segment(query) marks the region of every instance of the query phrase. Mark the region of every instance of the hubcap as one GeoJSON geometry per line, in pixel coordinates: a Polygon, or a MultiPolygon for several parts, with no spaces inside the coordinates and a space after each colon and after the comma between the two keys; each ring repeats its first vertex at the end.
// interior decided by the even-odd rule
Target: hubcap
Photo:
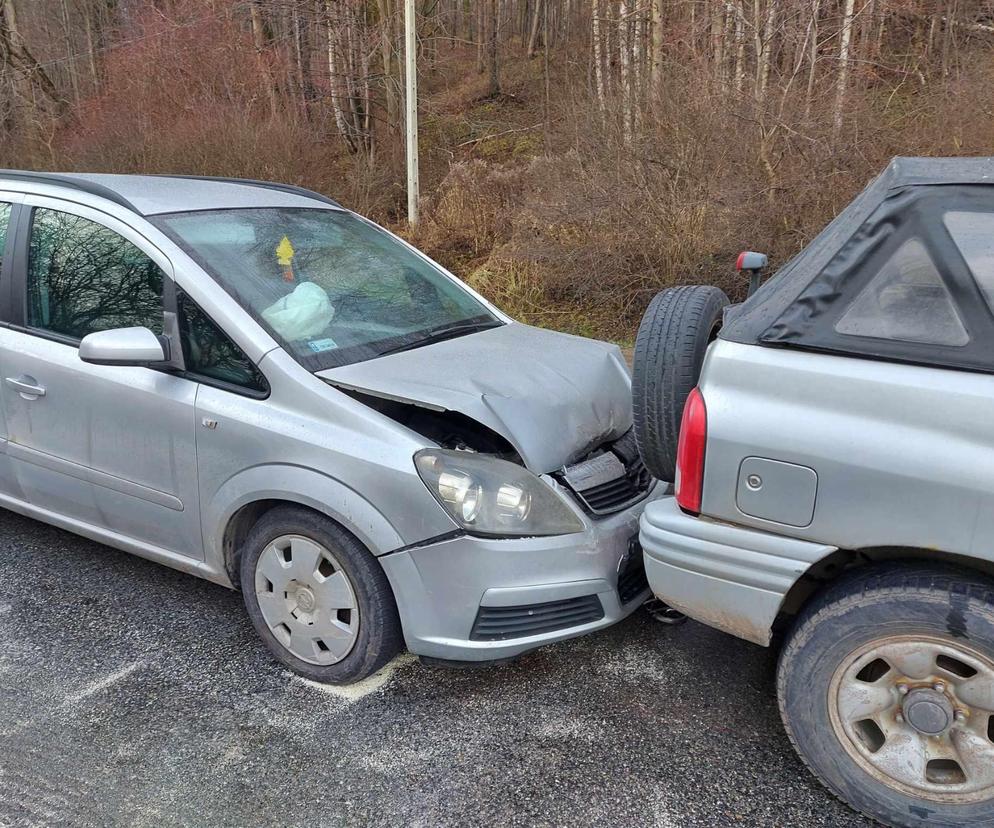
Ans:
{"type": "Polygon", "coordinates": [[[352,650],[359,633],[359,611],[353,585],[333,553],[317,542],[299,535],[286,535],[273,540],[261,554],[256,565],[255,582],[257,600],[264,620],[277,641],[296,657],[310,664],[327,665],[341,661],[352,650]]]}
{"type": "Polygon", "coordinates": [[[829,690],[829,711],[835,735],[855,762],[874,778],[903,793],[943,803],[977,802],[994,797],[994,660],[951,638],[897,636],[875,641],[854,652],[835,672],[829,690]]]}

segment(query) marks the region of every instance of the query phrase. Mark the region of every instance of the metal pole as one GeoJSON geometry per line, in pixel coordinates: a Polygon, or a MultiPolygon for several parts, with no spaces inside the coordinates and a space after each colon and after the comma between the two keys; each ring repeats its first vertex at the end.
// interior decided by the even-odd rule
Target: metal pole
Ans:
{"type": "Polygon", "coordinates": [[[416,35],[415,0],[405,0],[405,50],[406,72],[406,131],[408,210],[409,225],[415,226],[419,219],[419,182],[418,137],[417,71],[416,60],[417,56],[416,35]]]}

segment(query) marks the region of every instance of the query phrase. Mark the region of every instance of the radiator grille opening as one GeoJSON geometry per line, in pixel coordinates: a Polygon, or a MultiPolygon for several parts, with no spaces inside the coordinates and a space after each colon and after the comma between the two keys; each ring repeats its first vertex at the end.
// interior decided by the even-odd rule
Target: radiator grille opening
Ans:
{"type": "Polygon", "coordinates": [[[525,637],[581,625],[602,619],[605,613],[597,595],[588,595],[559,601],[507,607],[480,607],[470,636],[471,640],[501,640],[525,637]]]}
{"type": "Polygon", "coordinates": [[[635,445],[633,432],[630,431],[614,443],[606,447],[605,452],[609,452],[617,458],[618,474],[614,477],[606,481],[599,479],[595,485],[589,486],[571,484],[569,470],[561,479],[573,492],[582,505],[592,514],[603,515],[619,511],[637,502],[648,494],[653,482],[653,478],[644,465],[635,445]]]}

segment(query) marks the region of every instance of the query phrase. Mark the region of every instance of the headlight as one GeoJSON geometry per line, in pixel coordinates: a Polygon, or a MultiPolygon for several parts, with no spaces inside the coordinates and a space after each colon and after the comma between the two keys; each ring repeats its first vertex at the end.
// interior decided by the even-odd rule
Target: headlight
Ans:
{"type": "Polygon", "coordinates": [[[415,455],[415,464],[422,479],[441,505],[460,527],[473,534],[508,536],[558,535],[583,531],[584,525],[563,499],[540,478],[516,464],[485,455],[444,449],[425,449],[415,455]]]}

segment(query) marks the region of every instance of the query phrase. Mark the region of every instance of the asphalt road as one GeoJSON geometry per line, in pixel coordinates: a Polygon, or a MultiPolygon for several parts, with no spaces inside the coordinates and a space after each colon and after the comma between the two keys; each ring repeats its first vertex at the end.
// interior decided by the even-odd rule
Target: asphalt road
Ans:
{"type": "Polygon", "coordinates": [[[673,628],[660,625],[641,612],[610,630],[534,652],[509,665],[483,670],[429,669],[408,655],[360,687],[341,691],[307,683],[276,665],[256,640],[237,594],[0,510],[0,826],[66,825],[355,826],[367,825],[772,826],[852,826],[868,824],[832,798],[812,779],[794,755],[781,729],[774,699],[770,653],[692,623],[673,628]]]}

